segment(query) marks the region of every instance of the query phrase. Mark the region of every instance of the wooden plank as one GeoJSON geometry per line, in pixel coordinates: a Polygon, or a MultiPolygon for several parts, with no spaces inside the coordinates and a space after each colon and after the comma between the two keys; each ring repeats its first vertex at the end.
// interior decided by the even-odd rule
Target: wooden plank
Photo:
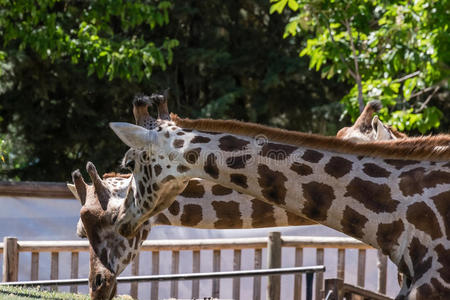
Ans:
{"type": "MultiPolygon", "coordinates": [[[[302,294],[302,274],[295,274],[294,277],[294,300],[301,300],[302,294]]],[[[303,265],[303,249],[301,248],[295,248],[295,267],[299,267],[303,265]]]]}
{"type": "MultiPolygon", "coordinates": [[[[199,273],[200,271],[200,251],[197,250],[192,252],[193,254],[193,273],[199,273]]],[[[199,298],[199,280],[192,280],[192,299],[196,299],[199,298]]]]}
{"type": "MultiPolygon", "coordinates": [[[[148,240],[144,241],[141,251],[157,251],[188,250],[193,251],[223,249],[246,249],[265,248],[267,245],[267,238],[239,238],[235,239],[213,239],[191,240],[148,240]]],[[[282,237],[282,243],[283,247],[320,248],[341,248],[364,249],[374,249],[353,238],[331,237],[302,237],[290,236],[288,237],[282,237]]],[[[89,243],[86,241],[19,241],[19,252],[68,252],[81,251],[85,252],[89,251],[89,243]]],[[[0,242],[0,253],[4,250],[0,242]]]]}
{"type": "MultiPolygon", "coordinates": [[[[268,263],[267,261],[268,268],[281,268],[281,232],[270,232],[268,238],[267,249],[267,253],[268,263]]],[[[267,285],[267,300],[280,300],[280,289],[281,279],[280,275],[274,275],[268,276],[267,285]]]]}
{"type": "MultiPolygon", "coordinates": [[[[322,297],[321,293],[323,289],[324,285],[324,276],[322,272],[320,272],[315,274],[316,283],[315,288],[315,299],[322,299],[322,297]]],[[[316,253],[316,265],[323,265],[324,263],[324,249],[322,248],[317,248],[316,253]]]]}
{"type": "Polygon", "coordinates": [[[38,276],[39,270],[39,252],[32,252],[31,255],[31,270],[30,279],[31,281],[35,281],[38,280],[39,274],[38,276]]]}
{"type": "MultiPolygon", "coordinates": [[[[74,279],[78,278],[79,260],[79,253],[77,252],[72,252],[71,255],[71,279],[74,279]]],[[[78,286],[76,285],[72,285],[70,288],[70,292],[73,293],[77,293],[78,291],[78,286]]]]}
{"type": "MultiPolygon", "coordinates": [[[[133,277],[139,275],[139,270],[140,254],[138,253],[132,263],[131,272],[133,277]]],[[[130,296],[135,299],[138,299],[138,282],[132,282],[130,286],[130,296]]]]}
{"type": "MultiPolygon", "coordinates": [[[[159,273],[159,253],[158,251],[154,251],[153,253],[152,251],[152,275],[158,275],[159,273]]],[[[152,282],[151,283],[151,299],[153,300],[157,300],[159,299],[158,294],[159,283],[158,281],[154,281],[152,282]]]]}
{"type": "MultiPolygon", "coordinates": [[[[214,250],[213,253],[213,272],[220,272],[220,267],[221,251],[219,250],[214,250]]],[[[212,298],[220,298],[220,279],[218,278],[212,280],[212,298]]]]}
{"type": "Polygon", "coordinates": [[[3,242],[4,247],[3,264],[3,281],[5,282],[18,281],[19,252],[17,238],[11,237],[4,237],[3,242]]]}
{"type": "Polygon", "coordinates": [[[377,250],[378,262],[378,293],[382,294],[386,294],[387,274],[387,256],[383,254],[381,250],[377,250]]]}
{"type": "MultiPolygon", "coordinates": [[[[171,270],[171,274],[178,274],[179,272],[179,251],[172,251],[172,259],[171,270]]],[[[170,294],[171,298],[173,298],[177,299],[178,297],[178,281],[174,280],[175,281],[171,281],[170,294]]]]}
{"type": "MultiPolygon", "coordinates": [[[[260,300],[261,298],[261,277],[259,276],[254,276],[253,279],[253,299],[256,300],[260,300]]],[[[262,265],[262,249],[255,249],[254,252],[254,269],[261,269],[262,265]]]]}
{"type": "Polygon", "coordinates": [[[368,290],[364,289],[360,287],[344,283],[342,287],[342,289],[346,294],[347,292],[352,293],[352,296],[356,294],[357,295],[362,299],[384,300],[392,300],[392,298],[388,297],[385,295],[368,290]]]}
{"type": "MultiPolygon", "coordinates": [[[[50,269],[51,269],[50,275],[50,279],[53,280],[54,280],[58,279],[59,273],[59,252],[52,252],[51,255],[51,265],[50,269]]],[[[58,289],[57,285],[51,288],[57,291],[58,289]]]]}
{"type": "Polygon", "coordinates": [[[358,261],[357,280],[357,285],[361,287],[364,287],[365,285],[365,275],[366,255],[366,250],[362,249],[358,250],[358,261]]]}
{"type": "Polygon", "coordinates": [[[68,189],[65,183],[47,182],[12,182],[0,181],[0,195],[4,196],[23,197],[55,198],[65,198],[74,199],[73,195],[68,189]]]}
{"type": "Polygon", "coordinates": [[[345,249],[338,249],[338,253],[337,270],[337,278],[342,280],[345,281],[345,249]]]}
{"type": "MultiPolygon", "coordinates": [[[[237,300],[241,299],[240,298],[240,277],[235,277],[234,279],[233,277],[232,292],[232,299],[237,300]]],[[[233,259],[233,271],[237,271],[241,270],[241,254],[242,256],[241,250],[237,249],[238,250],[234,250],[233,259]]]]}

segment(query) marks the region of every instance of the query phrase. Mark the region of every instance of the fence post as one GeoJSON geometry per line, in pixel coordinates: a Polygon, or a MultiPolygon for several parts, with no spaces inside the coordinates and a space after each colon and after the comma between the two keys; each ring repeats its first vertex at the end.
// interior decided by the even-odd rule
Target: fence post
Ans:
{"type": "Polygon", "coordinates": [[[343,280],[338,278],[339,279],[326,279],[325,282],[325,289],[324,293],[325,297],[328,295],[329,291],[332,291],[331,297],[327,299],[332,300],[342,300],[344,295],[343,294],[343,284],[344,284],[343,280]]]}
{"type": "Polygon", "coordinates": [[[378,262],[378,292],[382,294],[386,294],[387,272],[387,256],[384,255],[381,250],[377,250],[378,262]]]}
{"type": "Polygon", "coordinates": [[[5,282],[18,281],[18,276],[19,254],[18,247],[17,238],[11,237],[4,237],[3,243],[4,247],[3,252],[3,281],[5,282]]]}
{"type": "MultiPolygon", "coordinates": [[[[268,238],[267,252],[268,264],[267,262],[268,268],[281,268],[281,232],[270,232],[268,238]]],[[[280,275],[274,275],[268,276],[267,285],[267,300],[280,300],[280,285],[281,281],[280,275]]]]}

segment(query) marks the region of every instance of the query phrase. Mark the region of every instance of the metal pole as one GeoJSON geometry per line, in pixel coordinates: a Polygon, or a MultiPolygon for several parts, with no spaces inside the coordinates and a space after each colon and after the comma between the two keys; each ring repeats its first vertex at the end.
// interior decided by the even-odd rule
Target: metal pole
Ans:
{"type": "MultiPolygon", "coordinates": [[[[230,278],[237,276],[245,277],[288,274],[303,273],[307,273],[307,284],[308,282],[308,276],[316,272],[325,272],[325,266],[312,266],[310,267],[296,267],[271,269],[249,270],[235,271],[200,273],[177,274],[157,275],[129,276],[116,278],[118,283],[142,282],[153,281],[189,280],[196,279],[228,278],[230,278]]],[[[88,279],[63,279],[61,280],[46,280],[34,281],[8,282],[0,283],[0,285],[32,286],[37,285],[43,286],[60,285],[79,285],[88,283],[88,279]]]]}
{"type": "Polygon", "coordinates": [[[314,273],[310,272],[312,273],[306,273],[306,300],[312,300],[313,290],[313,279],[314,273]]]}

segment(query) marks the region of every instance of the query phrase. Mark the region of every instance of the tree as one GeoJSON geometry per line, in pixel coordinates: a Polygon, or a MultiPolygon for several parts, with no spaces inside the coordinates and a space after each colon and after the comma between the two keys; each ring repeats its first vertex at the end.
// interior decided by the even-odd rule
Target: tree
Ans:
{"type": "Polygon", "coordinates": [[[112,133],[108,126],[109,121],[133,121],[130,109],[133,96],[137,93],[149,94],[171,88],[172,100],[168,103],[172,111],[186,117],[234,118],[298,130],[334,134],[342,125],[338,121],[342,108],[337,101],[347,93],[350,86],[321,78],[319,73],[308,70],[307,60],[297,58],[297,45],[304,37],[298,34],[293,40],[283,40],[282,36],[287,16],[269,14],[270,3],[266,0],[220,1],[176,0],[168,8],[160,7],[160,2],[148,2],[144,5],[107,1],[92,3],[88,1],[62,2],[40,7],[35,19],[27,15],[33,12],[32,5],[17,6],[11,13],[0,5],[0,27],[15,31],[14,27],[28,29],[5,44],[4,30],[0,29],[0,39],[4,56],[0,81],[0,113],[4,120],[0,122],[0,136],[5,138],[8,148],[1,174],[2,179],[70,181],[70,172],[77,168],[83,170],[87,161],[93,161],[100,171],[119,171],[118,162],[127,149],[112,133]],[[46,16],[54,14],[55,24],[80,50],[73,50],[68,42],[51,33],[46,16]],[[158,60],[159,54],[154,54],[154,64],[149,68],[141,62],[141,56],[152,54],[143,50],[147,44],[153,44],[165,60],[158,60]],[[111,70],[106,57],[97,47],[105,50],[113,58],[119,54],[121,60],[111,70]],[[168,40],[174,43],[173,58],[164,46],[168,40]],[[161,14],[163,22],[150,23],[161,14]],[[80,31],[82,21],[87,31],[80,31]],[[140,12],[133,12],[137,6],[140,12]],[[41,31],[48,33],[34,35],[41,31]],[[47,45],[51,51],[44,51],[47,45]]]}
{"type": "Polygon", "coordinates": [[[386,108],[381,111],[381,118],[402,131],[417,131],[424,133],[439,126],[444,115],[440,109],[429,104],[439,102],[438,92],[448,88],[449,69],[450,65],[448,19],[450,9],[448,0],[440,1],[386,1],[382,0],[372,1],[358,0],[329,1],[321,0],[308,1],[298,0],[272,0],[271,12],[282,13],[287,5],[295,14],[285,28],[284,37],[308,33],[313,34],[302,46],[301,56],[310,56],[310,67],[321,71],[323,76],[327,78],[337,77],[339,81],[353,83],[354,87],[350,91],[342,100],[346,108],[343,114],[349,114],[354,121],[366,101],[376,98],[382,101],[386,108]]]}

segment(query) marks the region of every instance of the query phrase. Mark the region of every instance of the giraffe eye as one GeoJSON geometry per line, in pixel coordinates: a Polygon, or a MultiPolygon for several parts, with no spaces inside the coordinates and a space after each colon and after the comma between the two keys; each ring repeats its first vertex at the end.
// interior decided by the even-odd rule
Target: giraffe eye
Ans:
{"type": "Polygon", "coordinates": [[[134,160],[130,160],[126,162],[125,167],[126,168],[131,171],[133,171],[135,167],[135,162],[134,160]]]}

